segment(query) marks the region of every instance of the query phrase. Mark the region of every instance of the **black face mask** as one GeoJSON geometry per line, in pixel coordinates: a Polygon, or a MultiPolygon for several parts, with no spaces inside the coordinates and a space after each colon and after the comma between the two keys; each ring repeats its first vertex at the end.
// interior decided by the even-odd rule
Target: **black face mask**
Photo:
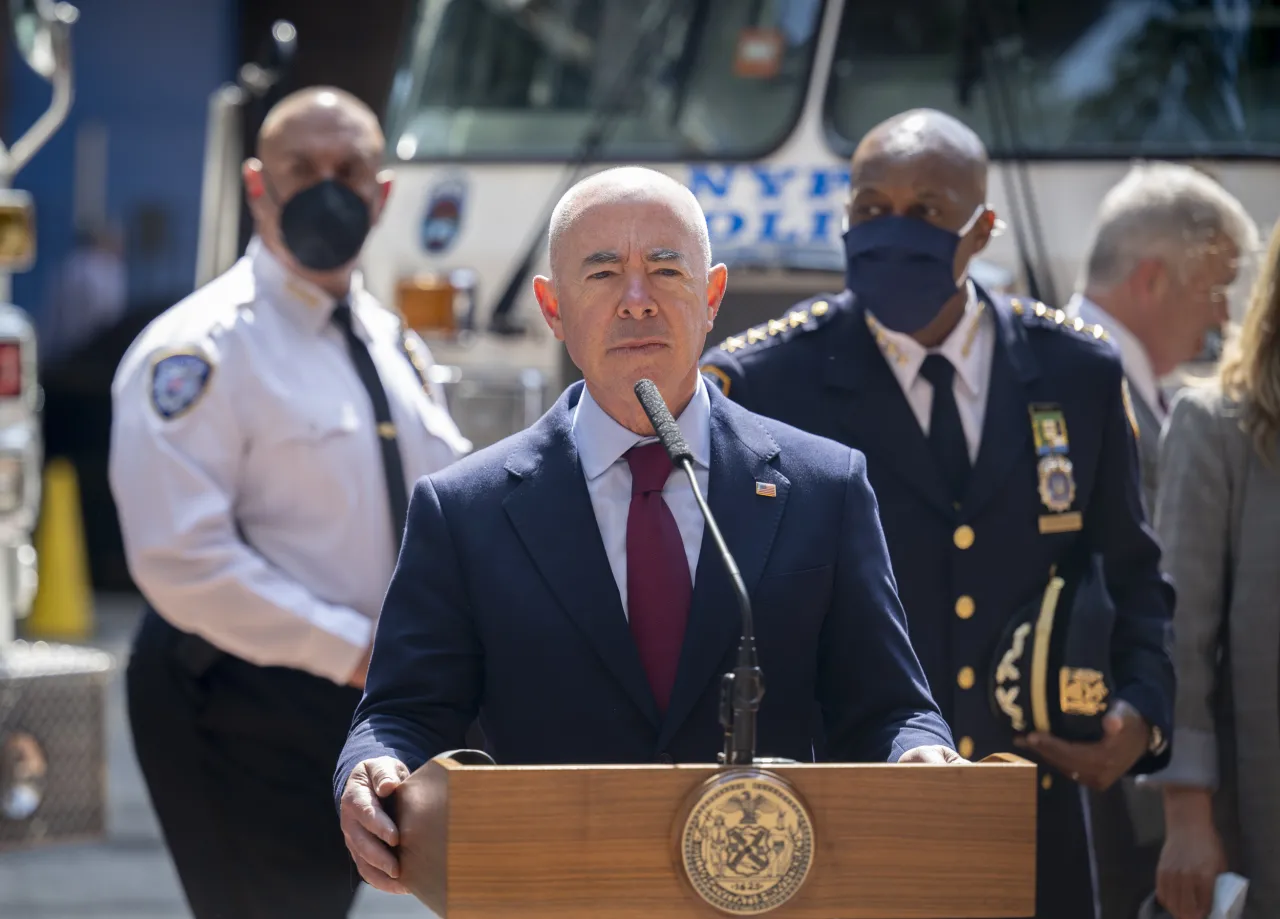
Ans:
{"type": "Polygon", "coordinates": [[[280,229],[284,243],[302,266],[313,271],[331,271],[350,263],[359,253],[371,228],[370,206],[358,193],[336,181],[327,179],[295,193],[280,209],[280,229]]]}

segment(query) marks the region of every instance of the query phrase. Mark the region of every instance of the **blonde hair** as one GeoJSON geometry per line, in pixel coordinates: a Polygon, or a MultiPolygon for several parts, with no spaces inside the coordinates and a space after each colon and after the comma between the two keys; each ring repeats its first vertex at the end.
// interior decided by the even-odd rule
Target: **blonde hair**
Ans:
{"type": "Polygon", "coordinates": [[[1280,222],[1276,223],[1271,234],[1266,256],[1260,267],[1242,325],[1227,343],[1219,366],[1218,379],[1224,393],[1243,408],[1243,428],[1251,435],[1255,448],[1264,459],[1269,461],[1275,459],[1276,441],[1280,431],[1280,222]]]}

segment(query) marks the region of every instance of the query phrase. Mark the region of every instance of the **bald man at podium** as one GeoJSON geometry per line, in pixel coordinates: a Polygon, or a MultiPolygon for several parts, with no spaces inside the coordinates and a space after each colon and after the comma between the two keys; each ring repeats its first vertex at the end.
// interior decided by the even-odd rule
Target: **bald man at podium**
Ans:
{"type": "Polygon", "coordinates": [[[742,624],[732,582],[708,530],[687,476],[675,468],[634,392],[637,380],[653,380],[693,455],[694,474],[749,590],[766,693],[756,721],[760,755],[812,762],[818,710],[829,759],[858,762],[960,762],[911,645],[863,457],[859,452],[746,411],[704,382],[697,365],[726,287],[726,268],[712,263],[704,216],[689,190],[650,170],[627,168],[598,173],[567,192],[549,227],[551,277],[535,278],[535,294],[545,319],[584,374],[534,426],[417,483],[412,497],[402,552],[381,612],[364,696],[336,771],[335,790],[347,843],[366,882],[399,893],[396,828],[379,802],[431,757],[459,747],[477,714],[494,760],[502,764],[715,763],[723,738],[719,717],[721,676],[733,666],[742,624]]]}

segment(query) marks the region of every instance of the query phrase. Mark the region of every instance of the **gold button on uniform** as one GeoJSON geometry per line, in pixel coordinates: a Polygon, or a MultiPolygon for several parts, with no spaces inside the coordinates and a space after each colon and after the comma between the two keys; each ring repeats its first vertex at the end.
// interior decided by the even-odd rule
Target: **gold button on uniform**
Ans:
{"type": "Polygon", "coordinates": [[[972,667],[966,666],[960,669],[957,676],[957,683],[961,689],[966,690],[972,688],[975,682],[975,673],[972,667]]]}
{"type": "Polygon", "coordinates": [[[953,537],[954,543],[956,547],[962,550],[966,550],[972,546],[975,539],[975,535],[973,529],[967,525],[962,525],[955,530],[953,537]]]}
{"type": "Polygon", "coordinates": [[[972,617],[975,611],[975,602],[971,596],[963,595],[956,600],[955,607],[955,613],[961,620],[966,620],[972,617]]]}
{"type": "Polygon", "coordinates": [[[964,759],[971,759],[974,749],[974,742],[971,737],[965,736],[960,739],[958,744],[957,751],[964,759]]]}
{"type": "Polygon", "coordinates": [[[1051,775],[1045,774],[1041,780],[1041,785],[1042,789],[1047,790],[1051,789],[1053,783],[1051,775]]]}

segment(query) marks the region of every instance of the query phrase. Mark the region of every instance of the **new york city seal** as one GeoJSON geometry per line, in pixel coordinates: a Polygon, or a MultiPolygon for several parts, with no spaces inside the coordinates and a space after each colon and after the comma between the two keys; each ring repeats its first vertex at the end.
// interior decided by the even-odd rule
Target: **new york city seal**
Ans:
{"type": "Polygon", "coordinates": [[[761,915],[782,906],[801,889],[813,862],[814,836],[811,817],[796,791],[781,776],[748,767],[720,772],[695,791],[682,826],[678,827],[678,854],[691,887],[704,901],[720,911],[734,915],[761,915]]]}

